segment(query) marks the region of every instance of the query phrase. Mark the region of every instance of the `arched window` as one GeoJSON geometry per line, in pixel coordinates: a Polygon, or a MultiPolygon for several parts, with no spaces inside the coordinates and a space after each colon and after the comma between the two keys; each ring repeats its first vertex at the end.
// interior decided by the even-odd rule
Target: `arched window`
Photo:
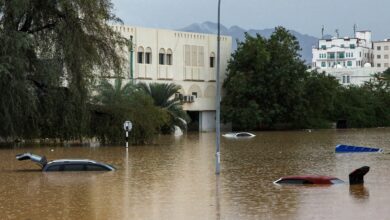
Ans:
{"type": "Polygon", "coordinates": [[[167,50],[166,59],[166,64],[168,65],[172,65],[172,58],[173,54],[172,56],[172,50],[170,49],[167,50]]]}
{"type": "Polygon", "coordinates": [[[210,68],[214,68],[215,64],[215,55],[213,51],[210,55],[210,60],[209,58],[210,63],[209,64],[210,68]]]}
{"type": "Polygon", "coordinates": [[[137,62],[141,64],[144,63],[143,56],[144,58],[144,51],[143,47],[139,46],[141,47],[138,47],[137,58],[137,62]]]}
{"type": "Polygon", "coordinates": [[[152,62],[152,51],[150,47],[147,47],[145,51],[145,63],[147,64],[151,64],[152,62]]]}
{"type": "Polygon", "coordinates": [[[165,63],[165,51],[162,47],[159,52],[159,63],[160,65],[164,65],[165,63]]]}

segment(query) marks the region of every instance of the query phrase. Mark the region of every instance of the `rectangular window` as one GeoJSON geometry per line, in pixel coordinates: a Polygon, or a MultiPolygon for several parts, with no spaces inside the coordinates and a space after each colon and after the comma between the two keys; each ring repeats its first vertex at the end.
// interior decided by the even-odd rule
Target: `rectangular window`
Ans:
{"type": "Polygon", "coordinates": [[[198,52],[198,47],[196,46],[192,46],[191,49],[191,65],[194,66],[198,66],[198,56],[197,58],[198,52]]]}
{"type": "Polygon", "coordinates": [[[185,54],[185,65],[187,66],[191,66],[191,51],[190,47],[191,49],[190,45],[186,45],[184,46],[185,54]]]}
{"type": "Polygon", "coordinates": [[[321,45],[321,49],[326,49],[326,45],[321,45]]]}
{"type": "Polygon", "coordinates": [[[381,64],[379,63],[378,62],[377,67],[381,67],[381,64]]]}
{"type": "Polygon", "coordinates": [[[352,61],[348,61],[347,64],[347,66],[351,67],[352,65],[352,61]]]}
{"type": "Polygon", "coordinates": [[[384,46],[384,50],[389,50],[389,46],[384,46]]]}
{"type": "Polygon", "coordinates": [[[377,50],[381,50],[381,46],[377,46],[377,50]]]}
{"type": "Polygon", "coordinates": [[[326,63],[325,62],[321,62],[321,67],[326,67],[326,63]]]}
{"type": "Polygon", "coordinates": [[[350,83],[350,76],[345,77],[347,78],[347,83],[350,83]]]}
{"type": "Polygon", "coordinates": [[[166,61],[167,65],[172,65],[172,54],[167,54],[166,57],[166,61]]]}
{"type": "Polygon", "coordinates": [[[138,52],[138,56],[137,57],[138,63],[142,64],[143,62],[143,52],[138,52]]]}
{"type": "Polygon", "coordinates": [[[210,68],[214,68],[215,58],[216,57],[210,57],[210,61],[209,59],[210,63],[210,68]]]}
{"type": "Polygon", "coordinates": [[[346,82],[346,76],[343,76],[342,79],[342,83],[345,84],[346,82]]]}
{"type": "Polygon", "coordinates": [[[151,53],[150,52],[146,52],[145,55],[145,63],[147,64],[151,64],[151,53]]]}
{"type": "Polygon", "coordinates": [[[389,63],[384,63],[384,67],[389,67],[389,63]]]}
{"type": "Polygon", "coordinates": [[[335,53],[329,53],[328,56],[330,59],[334,59],[335,57],[335,53]]]}
{"type": "Polygon", "coordinates": [[[344,52],[340,52],[336,55],[338,55],[338,58],[345,58],[345,53],[344,52]]]}
{"type": "Polygon", "coordinates": [[[165,63],[165,59],[164,61],[165,55],[164,53],[159,53],[159,63],[160,65],[164,65],[165,63]]]}
{"type": "Polygon", "coordinates": [[[204,48],[203,46],[199,46],[198,49],[198,66],[203,67],[204,65],[204,48]]]}
{"type": "Polygon", "coordinates": [[[384,55],[384,59],[388,59],[389,57],[389,55],[384,55]]]}
{"type": "Polygon", "coordinates": [[[350,44],[350,48],[353,49],[355,49],[355,44],[350,44]]]}
{"type": "Polygon", "coordinates": [[[377,59],[381,59],[381,55],[377,55],[377,59]]]}
{"type": "Polygon", "coordinates": [[[192,92],[192,94],[196,99],[197,97],[197,92],[192,92]]]}

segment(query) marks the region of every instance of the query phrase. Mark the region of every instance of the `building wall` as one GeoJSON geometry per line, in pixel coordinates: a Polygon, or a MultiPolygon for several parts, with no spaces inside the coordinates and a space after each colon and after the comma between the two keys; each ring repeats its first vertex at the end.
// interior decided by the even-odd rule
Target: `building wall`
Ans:
{"type": "Polygon", "coordinates": [[[313,58],[312,61],[312,67],[317,68],[324,69],[333,68],[337,66],[339,67],[350,68],[363,67],[367,63],[373,64],[373,59],[371,36],[371,32],[367,31],[362,31],[360,32],[356,32],[355,38],[351,38],[347,37],[343,38],[321,39],[318,43],[318,46],[312,49],[313,58]]]}
{"type": "MultiPolygon", "coordinates": [[[[210,118],[215,125],[215,117],[211,117],[213,113],[215,116],[216,79],[217,45],[217,35],[197,33],[183,32],[171,30],[155,29],[139,27],[125,26],[113,26],[113,29],[121,33],[124,37],[128,39],[132,36],[133,48],[133,59],[131,63],[130,58],[130,53],[126,47],[123,55],[127,60],[128,65],[126,70],[129,74],[125,78],[130,81],[130,62],[133,66],[133,75],[135,82],[143,82],[174,83],[182,87],[180,93],[185,96],[189,96],[193,95],[193,102],[186,102],[183,106],[184,110],[189,111],[200,111],[206,121],[200,123],[200,127],[209,130],[210,118]],[[150,53],[151,57],[149,64],[146,62],[146,53],[150,53]],[[160,57],[164,57],[164,64],[160,63],[160,57]],[[171,62],[167,62],[168,56],[171,56],[171,62]]],[[[227,36],[221,36],[220,71],[220,79],[221,85],[226,76],[226,72],[228,61],[231,57],[232,41],[231,37],[227,36]]]]}
{"type": "Polygon", "coordinates": [[[374,65],[375,67],[390,68],[390,39],[386,39],[388,40],[375,42],[374,41],[373,45],[374,51],[373,49],[374,57],[374,65]]]}
{"type": "Polygon", "coordinates": [[[340,83],[341,84],[346,86],[349,85],[363,85],[364,83],[369,81],[375,73],[379,73],[384,71],[385,69],[386,68],[368,67],[363,68],[359,67],[360,68],[332,68],[324,70],[327,74],[334,76],[340,83]]]}

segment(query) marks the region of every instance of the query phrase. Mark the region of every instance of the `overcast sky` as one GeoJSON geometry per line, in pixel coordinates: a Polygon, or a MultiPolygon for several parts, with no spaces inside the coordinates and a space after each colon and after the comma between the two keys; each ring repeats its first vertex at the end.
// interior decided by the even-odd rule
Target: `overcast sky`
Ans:
{"type": "MultiPolygon", "coordinates": [[[[340,36],[351,36],[353,32],[353,26],[356,22],[359,30],[371,30],[375,40],[382,40],[385,38],[390,38],[390,0],[313,0],[221,0],[221,23],[228,27],[233,25],[237,25],[246,29],[259,29],[272,28],[280,25],[300,32],[304,34],[320,37],[322,24],[325,26],[325,33],[334,35],[335,29],[339,29],[340,36]]],[[[217,0],[113,0],[116,15],[118,16],[128,25],[169,29],[176,29],[184,27],[193,23],[201,23],[205,21],[217,22],[217,0]]]]}

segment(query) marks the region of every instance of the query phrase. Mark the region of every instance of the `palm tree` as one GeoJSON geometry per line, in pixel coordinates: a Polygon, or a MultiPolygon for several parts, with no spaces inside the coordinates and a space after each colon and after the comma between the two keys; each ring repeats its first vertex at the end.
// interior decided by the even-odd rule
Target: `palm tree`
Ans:
{"type": "Polygon", "coordinates": [[[133,128],[130,134],[130,140],[134,143],[146,143],[150,140],[159,132],[161,127],[165,124],[169,117],[164,111],[154,105],[152,98],[140,91],[139,92],[132,83],[122,84],[122,79],[117,78],[113,85],[104,78],[97,87],[96,91],[97,93],[92,101],[92,108],[93,112],[92,117],[92,133],[104,142],[117,143],[123,141],[123,129],[122,125],[125,120],[131,120],[133,124],[133,128]]]}
{"type": "Polygon", "coordinates": [[[180,86],[172,83],[153,83],[147,84],[142,82],[137,84],[138,88],[142,91],[149,95],[154,100],[154,104],[159,107],[165,110],[168,114],[170,118],[166,124],[166,125],[162,127],[162,133],[170,133],[174,131],[176,125],[182,129],[186,129],[187,124],[190,120],[190,118],[187,114],[183,109],[180,99],[175,97],[175,94],[178,93],[181,88],[180,86]]]}

